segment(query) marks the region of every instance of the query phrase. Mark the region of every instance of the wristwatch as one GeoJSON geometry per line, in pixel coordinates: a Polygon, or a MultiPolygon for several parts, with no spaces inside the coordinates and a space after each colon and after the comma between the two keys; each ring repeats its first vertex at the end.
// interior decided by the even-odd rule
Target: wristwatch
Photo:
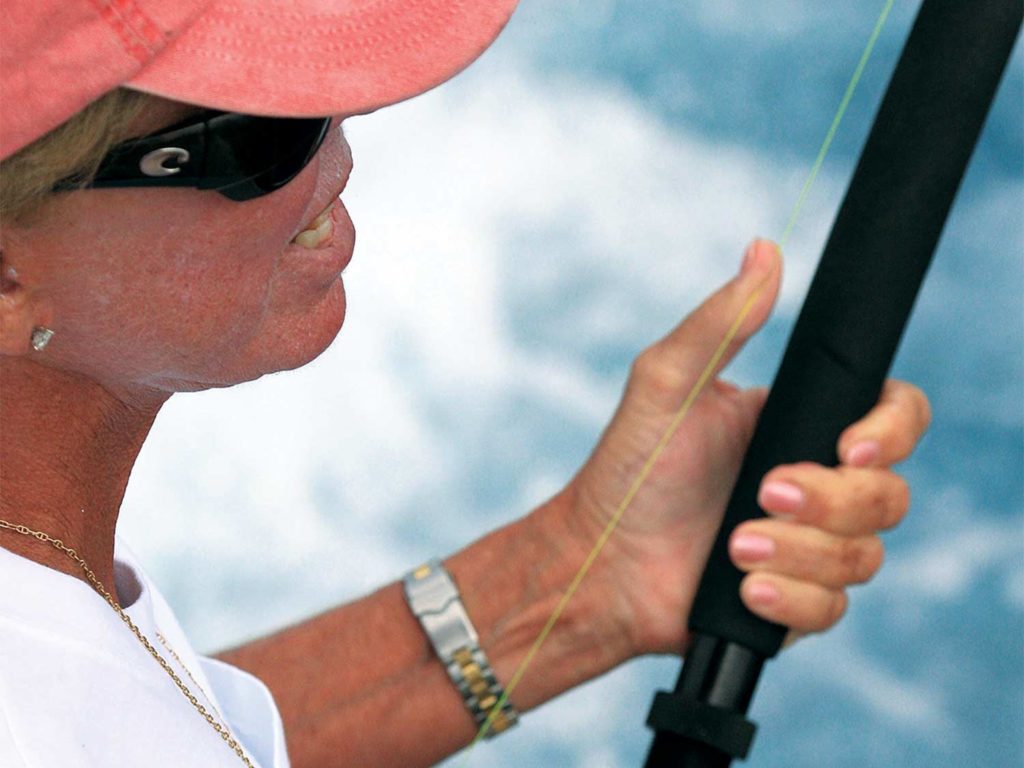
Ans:
{"type": "Polygon", "coordinates": [[[462,698],[478,727],[490,721],[484,738],[490,738],[508,729],[518,721],[518,713],[506,696],[479,644],[479,638],[466,612],[452,577],[438,559],[432,559],[405,575],[403,582],[406,599],[413,614],[417,617],[434,650],[462,698]]]}

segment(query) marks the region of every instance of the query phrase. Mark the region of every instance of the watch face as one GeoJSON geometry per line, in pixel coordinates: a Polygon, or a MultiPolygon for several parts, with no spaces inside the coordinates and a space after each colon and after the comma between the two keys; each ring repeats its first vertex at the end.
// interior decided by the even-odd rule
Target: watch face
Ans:
{"type": "Polygon", "coordinates": [[[437,559],[427,562],[407,574],[403,580],[403,584],[407,600],[414,614],[419,617],[427,613],[437,613],[443,611],[449,603],[455,602],[460,604],[458,592],[452,578],[437,559]]]}

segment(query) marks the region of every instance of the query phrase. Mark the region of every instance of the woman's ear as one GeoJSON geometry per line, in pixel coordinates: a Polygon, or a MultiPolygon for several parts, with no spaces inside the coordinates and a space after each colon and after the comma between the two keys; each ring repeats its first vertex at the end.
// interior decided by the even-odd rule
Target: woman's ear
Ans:
{"type": "Polygon", "coordinates": [[[37,302],[33,301],[31,293],[20,280],[17,270],[6,257],[5,251],[0,248],[0,356],[17,356],[35,354],[47,345],[53,332],[48,333],[50,319],[37,302]]]}

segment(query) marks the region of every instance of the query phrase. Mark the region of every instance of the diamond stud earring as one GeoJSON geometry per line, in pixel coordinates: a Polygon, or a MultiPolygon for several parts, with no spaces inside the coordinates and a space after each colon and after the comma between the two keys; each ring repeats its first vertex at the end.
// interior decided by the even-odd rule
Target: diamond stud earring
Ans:
{"type": "Polygon", "coordinates": [[[31,336],[31,344],[34,350],[38,352],[43,350],[48,344],[54,335],[54,331],[50,329],[40,326],[38,326],[33,329],[31,336]]]}

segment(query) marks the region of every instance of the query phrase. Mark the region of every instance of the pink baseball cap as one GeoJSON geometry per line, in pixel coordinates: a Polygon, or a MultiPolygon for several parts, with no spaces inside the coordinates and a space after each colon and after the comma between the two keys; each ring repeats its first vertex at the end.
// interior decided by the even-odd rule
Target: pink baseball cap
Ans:
{"type": "Polygon", "coordinates": [[[487,48],[508,20],[517,0],[3,0],[0,4],[0,158],[5,158],[67,120],[89,103],[118,86],[215,109],[252,114],[291,116],[321,116],[364,113],[424,92],[457,74],[487,48]]]}

